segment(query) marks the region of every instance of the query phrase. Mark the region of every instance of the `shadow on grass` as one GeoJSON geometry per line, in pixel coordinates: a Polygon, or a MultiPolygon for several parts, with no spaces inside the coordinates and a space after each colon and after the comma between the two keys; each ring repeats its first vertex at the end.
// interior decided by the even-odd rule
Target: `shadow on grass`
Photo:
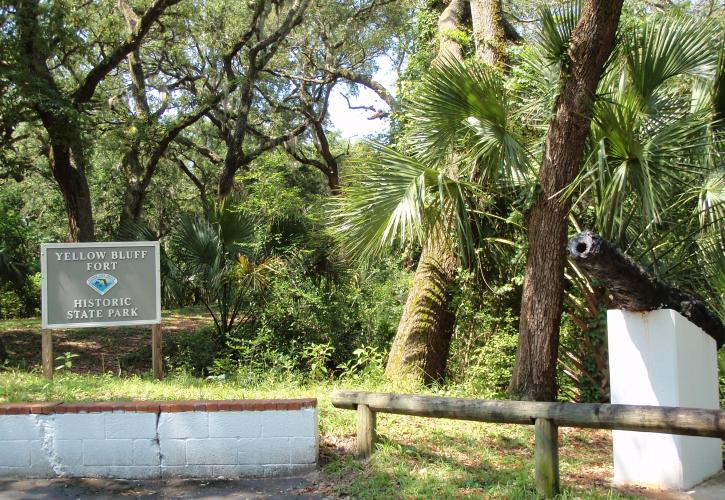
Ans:
{"type": "Polygon", "coordinates": [[[464,442],[450,443],[449,436],[441,443],[442,451],[438,453],[427,446],[414,446],[401,443],[382,434],[378,439],[375,453],[369,461],[358,461],[351,454],[339,455],[331,460],[325,468],[326,472],[341,479],[338,493],[358,498],[532,498],[536,496],[530,476],[530,463],[522,462],[520,467],[503,467],[483,457],[484,453],[475,453],[479,442],[473,438],[464,438],[464,442]],[[459,458],[450,453],[452,443],[454,448],[459,458]]]}

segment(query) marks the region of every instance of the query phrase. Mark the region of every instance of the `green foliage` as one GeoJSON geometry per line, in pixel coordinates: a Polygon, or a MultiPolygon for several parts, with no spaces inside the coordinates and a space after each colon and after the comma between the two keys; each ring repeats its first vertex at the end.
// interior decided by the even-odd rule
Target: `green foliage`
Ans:
{"type": "Polygon", "coordinates": [[[514,330],[494,333],[483,346],[473,349],[470,355],[470,367],[466,373],[465,388],[485,399],[507,399],[507,388],[510,381],[515,358],[518,339],[518,333],[514,330]]]}
{"type": "Polygon", "coordinates": [[[40,287],[38,258],[39,252],[37,223],[26,213],[27,205],[23,198],[22,192],[13,181],[5,183],[0,180],[0,318],[26,317],[35,314],[39,307],[40,287]]]}
{"type": "Polygon", "coordinates": [[[372,380],[383,380],[385,355],[382,349],[371,346],[363,345],[352,352],[352,358],[346,362],[341,364],[337,367],[340,371],[340,378],[349,380],[370,382],[372,380]]]}
{"type": "Polygon", "coordinates": [[[510,117],[512,102],[501,73],[482,63],[464,63],[451,59],[430,70],[421,83],[412,103],[410,136],[411,148],[420,159],[436,164],[453,162],[452,152],[459,156],[460,175],[475,177],[482,185],[503,188],[506,183],[521,182],[530,169],[528,154],[520,142],[519,133],[510,117]]]}
{"type": "Polygon", "coordinates": [[[269,277],[283,265],[278,259],[261,255],[258,249],[258,239],[254,219],[237,207],[231,199],[227,199],[215,207],[210,221],[199,217],[183,216],[171,237],[171,249],[178,273],[177,279],[182,279],[190,289],[196,291],[214,320],[216,345],[221,349],[227,334],[246,318],[255,295],[262,292],[267,286],[269,277]]]}
{"type": "Polygon", "coordinates": [[[518,338],[517,307],[518,287],[505,283],[496,287],[492,283],[482,284],[479,276],[469,271],[460,270],[457,279],[457,292],[454,298],[454,302],[457,314],[456,321],[456,329],[451,349],[456,355],[451,358],[449,368],[452,380],[467,391],[487,399],[499,399],[506,398],[506,389],[510,381],[518,338]]]}
{"type": "Polygon", "coordinates": [[[370,258],[379,256],[384,249],[399,244],[421,243],[427,236],[434,235],[439,223],[450,220],[460,236],[460,241],[470,244],[472,238],[470,216],[468,211],[475,189],[473,185],[450,177],[441,168],[420,161],[381,144],[371,144],[371,157],[364,163],[360,162],[348,176],[349,185],[345,189],[344,195],[335,199],[333,216],[336,231],[342,235],[346,250],[358,258],[370,258]]]}
{"type": "Polygon", "coordinates": [[[581,11],[581,0],[569,1],[558,7],[541,6],[539,14],[540,16],[540,23],[537,35],[537,44],[546,59],[553,63],[560,64],[567,64],[568,54],[568,49],[571,35],[579,19],[581,11]]]}
{"type": "Polygon", "coordinates": [[[197,330],[184,331],[164,336],[164,342],[163,351],[165,364],[171,372],[187,373],[196,376],[203,376],[207,375],[214,362],[216,354],[215,338],[213,328],[204,328],[197,330]]]}
{"type": "Polygon", "coordinates": [[[302,350],[301,355],[307,365],[307,370],[311,380],[320,381],[328,378],[330,373],[328,369],[328,365],[335,349],[330,343],[311,343],[304,346],[302,350]]]}
{"type": "Polygon", "coordinates": [[[402,311],[401,298],[406,291],[407,274],[392,267],[381,267],[376,269],[343,275],[330,282],[319,281],[297,269],[277,274],[272,278],[263,306],[255,309],[254,320],[246,323],[230,337],[229,341],[242,360],[249,360],[251,351],[263,357],[274,355],[291,359],[295,368],[313,374],[313,378],[333,372],[337,366],[355,358],[354,351],[366,344],[370,348],[386,349],[394,333],[402,311]],[[269,354],[262,356],[260,350],[268,349],[269,354]],[[331,346],[335,346],[333,351],[327,350],[331,346]]]}
{"type": "Polygon", "coordinates": [[[63,370],[68,371],[73,367],[73,359],[78,357],[80,355],[69,352],[65,352],[63,355],[56,357],[55,360],[61,363],[55,367],[55,371],[59,371],[63,370]]]}
{"type": "Polygon", "coordinates": [[[585,331],[576,326],[571,319],[570,313],[565,313],[560,331],[559,362],[557,369],[557,381],[560,399],[566,401],[594,403],[609,403],[608,370],[608,354],[606,348],[607,325],[605,308],[601,306],[596,315],[587,319],[585,331]]]}
{"type": "MultiPolygon", "coordinates": [[[[463,263],[454,304],[458,317],[450,367],[453,383],[485,397],[501,397],[512,366],[522,265],[526,255],[526,216],[539,192],[533,181],[563,70],[567,71],[569,39],[579,16],[581,2],[556,2],[537,11],[532,1],[508,3],[505,9],[523,19],[540,18],[539,29],[524,26],[525,42],[515,48],[504,75],[477,63],[451,61],[431,68],[440,35],[472,47],[468,29],[437,34],[438,15],[445,2],[378,2],[370,9],[361,1],[316,2],[254,82],[246,141],[231,152],[249,152],[309,114],[319,115],[344,179],[344,197],[328,204],[328,186],[319,166],[291,161],[286,148],[320,161],[319,139],[309,131],[255,158],[237,171],[233,196],[214,208],[218,180],[240,104],[237,79],[210,112],[180,132],[150,173],[144,170],[169,131],[214,96],[210,89],[223,80],[222,56],[247,32],[253,11],[244,2],[192,0],[175,5],[152,27],[139,49],[145,75],[148,116],[137,105],[126,60],[101,81],[89,106],[75,107],[69,97],[87,71],[127,37],[127,28],[115,2],[40,2],[37,40],[58,88],[34,81],[16,36],[16,7],[0,8],[0,275],[0,318],[31,316],[39,312],[38,244],[67,239],[65,204],[49,168],[49,135],[33,110],[42,105],[67,128],[62,136],[74,140],[74,160],[84,162],[98,241],[126,238],[161,240],[164,305],[207,304],[215,327],[166,336],[165,354],[171,371],[255,384],[266,378],[380,380],[387,350],[398,323],[419,244],[436,231],[457,237],[463,263]],[[331,131],[321,102],[299,111],[301,90],[324,97],[328,64],[372,76],[383,56],[404,64],[397,82],[399,110],[392,115],[393,131],[379,146],[344,141],[331,131]],[[150,174],[141,220],[119,228],[130,189],[150,174]],[[344,235],[351,254],[372,257],[363,268],[338,249],[339,235],[326,227],[331,218],[344,235]],[[405,255],[381,258],[389,247],[405,255]]],[[[725,250],[722,226],[725,208],[722,137],[716,137],[713,104],[723,72],[721,8],[708,13],[704,2],[677,2],[655,16],[649,2],[629,2],[616,51],[599,88],[592,131],[581,176],[562,195],[574,196],[573,225],[595,228],[659,274],[700,292],[725,317],[725,250]]],[[[576,355],[586,372],[598,369],[593,352],[602,342],[601,309],[581,313],[583,294],[580,285],[567,287],[575,298],[562,325],[562,356],[576,355]]],[[[586,376],[575,383],[560,373],[559,383],[567,397],[595,399],[595,389],[586,376]]],[[[267,12],[270,28],[289,4],[267,12]]],[[[233,69],[243,68],[248,49],[232,60],[233,69]]],[[[334,84],[355,95],[357,86],[338,79],[334,84]]],[[[137,10],[150,2],[132,2],[137,10]]]]}

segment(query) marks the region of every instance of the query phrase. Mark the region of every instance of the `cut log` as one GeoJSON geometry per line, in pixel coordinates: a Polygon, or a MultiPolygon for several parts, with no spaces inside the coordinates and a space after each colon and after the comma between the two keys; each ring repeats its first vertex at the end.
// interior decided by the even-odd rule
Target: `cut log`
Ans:
{"type": "Polygon", "coordinates": [[[714,339],[719,349],[725,341],[725,327],[719,317],[707,307],[705,303],[689,293],[654,276],[621,252],[615,245],[592,231],[584,231],[571,238],[567,247],[570,258],[582,271],[592,278],[597,279],[607,290],[612,301],[612,307],[630,311],[647,311],[659,309],[671,309],[676,310],[714,339]]]}

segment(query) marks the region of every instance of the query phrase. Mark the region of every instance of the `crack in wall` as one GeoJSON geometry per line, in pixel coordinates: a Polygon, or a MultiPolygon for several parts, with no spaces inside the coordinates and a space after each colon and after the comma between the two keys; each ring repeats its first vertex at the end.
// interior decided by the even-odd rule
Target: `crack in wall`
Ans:
{"type": "Polygon", "coordinates": [[[54,415],[32,415],[34,425],[39,430],[41,450],[44,452],[44,456],[48,462],[49,466],[56,476],[61,477],[65,475],[61,461],[56,448],[56,428],[54,415]]]}
{"type": "Polygon", "coordinates": [[[160,445],[159,428],[161,412],[159,411],[155,412],[156,417],[155,422],[155,434],[154,443],[156,448],[158,459],[158,466],[157,478],[161,480],[162,474],[163,460],[163,456],[160,445]]]}

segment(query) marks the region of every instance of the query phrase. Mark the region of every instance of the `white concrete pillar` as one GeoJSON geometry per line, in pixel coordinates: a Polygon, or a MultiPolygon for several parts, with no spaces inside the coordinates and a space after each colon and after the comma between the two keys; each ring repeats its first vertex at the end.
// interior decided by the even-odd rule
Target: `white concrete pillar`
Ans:
{"type": "MultiPolygon", "coordinates": [[[[618,310],[607,311],[611,397],[612,404],[628,404],[719,409],[717,354],[715,341],[677,311],[667,309],[641,313],[618,310]]],[[[670,489],[687,489],[722,470],[721,439],[626,431],[613,431],[614,482],[657,486],[670,489]]]]}

